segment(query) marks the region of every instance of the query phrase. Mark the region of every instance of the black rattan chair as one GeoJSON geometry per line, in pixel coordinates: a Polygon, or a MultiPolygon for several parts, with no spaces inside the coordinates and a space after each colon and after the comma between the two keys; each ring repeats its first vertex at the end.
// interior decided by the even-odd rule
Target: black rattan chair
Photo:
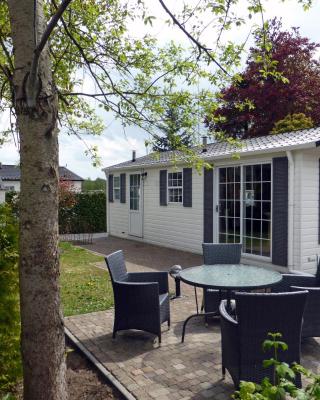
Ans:
{"type": "MultiPolygon", "coordinates": [[[[240,263],[242,244],[226,244],[206,243],[202,243],[203,252],[203,256],[204,264],[210,265],[217,264],[238,264],[240,263]]],[[[219,306],[222,299],[225,298],[224,293],[217,290],[209,289],[204,289],[203,294],[203,304],[205,313],[212,312],[212,313],[216,312],[218,316],[219,306]]]]}
{"type": "Polygon", "coordinates": [[[302,338],[311,337],[320,337],[320,283],[317,276],[309,274],[304,275],[300,273],[301,274],[282,274],[283,280],[275,286],[272,291],[277,293],[300,290],[309,290],[309,295],[306,304],[303,319],[302,334],[302,338]]]}
{"type": "MultiPolygon", "coordinates": [[[[262,351],[262,343],[267,337],[268,332],[274,333],[278,332],[282,334],[282,340],[288,344],[288,350],[279,353],[279,359],[290,364],[294,362],[300,362],[300,349],[302,318],[308,292],[304,291],[281,293],[235,293],[235,305],[236,319],[227,312],[225,299],[220,305],[222,346],[222,373],[228,370],[237,388],[241,380],[252,381],[258,383],[265,377],[269,377],[273,382],[273,368],[264,368],[262,364],[263,360],[273,357],[272,353],[268,354],[262,351]]],[[[296,384],[301,387],[301,376],[296,376],[296,384]]]]}
{"type": "Polygon", "coordinates": [[[167,272],[148,272],[128,273],[126,267],[123,252],[120,250],[109,255],[105,258],[111,278],[113,288],[115,312],[113,334],[113,338],[115,338],[116,332],[120,330],[134,329],[141,330],[157,335],[161,344],[161,324],[167,322],[170,328],[170,314],[168,284],[168,276],[167,272]]]}

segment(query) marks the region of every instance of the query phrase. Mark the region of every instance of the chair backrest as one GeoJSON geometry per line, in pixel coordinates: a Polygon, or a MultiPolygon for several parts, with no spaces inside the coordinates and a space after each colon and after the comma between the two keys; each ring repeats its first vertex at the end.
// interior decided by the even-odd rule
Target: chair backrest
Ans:
{"type": "Polygon", "coordinates": [[[128,275],[125,263],[124,255],[122,250],[120,250],[106,256],[105,258],[106,262],[111,278],[112,282],[116,282],[127,281],[128,277],[128,275]]]}
{"type": "Polygon", "coordinates": [[[262,367],[263,360],[274,357],[274,353],[264,353],[262,350],[262,343],[267,337],[269,332],[282,334],[281,340],[287,343],[288,347],[287,351],[279,352],[279,359],[290,364],[295,361],[300,363],[300,343],[301,337],[302,319],[308,292],[306,291],[286,292],[288,293],[235,293],[237,319],[239,326],[238,337],[239,343],[242,375],[242,379],[249,379],[259,383],[263,377],[267,376],[272,377],[272,369],[268,370],[262,367]]]}
{"type": "Polygon", "coordinates": [[[203,252],[204,264],[210,265],[217,264],[238,264],[240,263],[242,244],[226,244],[206,243],[202,243],[203,252]]]}

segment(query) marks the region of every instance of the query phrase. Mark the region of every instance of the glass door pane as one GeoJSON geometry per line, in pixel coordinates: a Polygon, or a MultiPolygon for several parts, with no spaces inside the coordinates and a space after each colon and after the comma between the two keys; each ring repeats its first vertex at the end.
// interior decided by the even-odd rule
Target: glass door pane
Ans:
{"type": "Polygon", "coordinates": [[[133,174],[135,175],[130,175],[130,210],[137,211],[139,210],[140,204],[140,174],[133,174]]]}
{"type": "Polygon", "coordinates": [[[240,212],[241,208],[240,204],[241,200],[241,169],[241,166],[231,167],[219,168],[219,243],[241,243],[241,225],[240,212]]]}
{"type": "Polygon", "coordinates": [[[270,257],[271,253],[271,164],[255,164],[257,165],[244,166],[243,177],[243,252],[263,256],[270,257]]]}

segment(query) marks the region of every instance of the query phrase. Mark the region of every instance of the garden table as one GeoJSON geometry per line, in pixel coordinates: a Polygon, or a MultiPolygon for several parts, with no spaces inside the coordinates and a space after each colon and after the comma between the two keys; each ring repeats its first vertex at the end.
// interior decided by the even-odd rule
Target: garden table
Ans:
{"type": "Polygon", "coordinates": [[[205,289],[214,289],[226,291],[227,297],[227,308],[231,310],[231,292],[238,290],[251,290],[271,287],[279,283],[282,279],[282,275],[278,272],[255,266],[242,264],[216,264],[212,265],[203,265],[185,269],[180,272],[180,279],[187,284],[194,286],[195,290],[196,306],[197,312],[186,319],[183,326],[182,337],[182,343],[184,341],[186,325],[192,317],[211,315],[217,314],[215,312],[203,313],[199,313],[197,294],[196,288],[199,287],[205,289]]]}

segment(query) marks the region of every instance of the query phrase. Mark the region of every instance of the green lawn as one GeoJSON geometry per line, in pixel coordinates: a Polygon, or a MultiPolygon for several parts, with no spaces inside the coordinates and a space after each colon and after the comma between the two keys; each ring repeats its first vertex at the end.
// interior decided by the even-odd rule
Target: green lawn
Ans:
{"type": "Polygon", "coordinates": [[[113,305],[113,295],[111,282],[107,271],[100,269],[95,266],[104,261],[103,257],[94,254],[84,249],[76,247],[66,242],[60,243],[61,259],[61,275],[60,280],[62,301],[63,305],[64,315],[67,316],[105,310],[109,308],[113,305]]]}

